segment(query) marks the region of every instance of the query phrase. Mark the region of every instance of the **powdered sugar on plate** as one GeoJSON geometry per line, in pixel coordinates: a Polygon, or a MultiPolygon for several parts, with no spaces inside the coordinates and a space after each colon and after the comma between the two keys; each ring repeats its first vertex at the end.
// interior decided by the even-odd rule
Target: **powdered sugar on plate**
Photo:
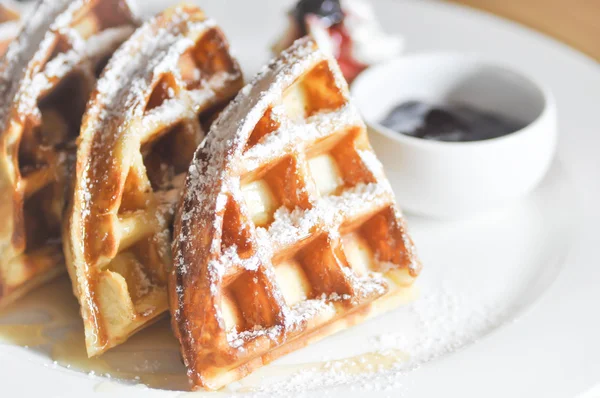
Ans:
{"type": "Polygon", "coordinates": [[[489,345],[498,335],[486,337],[501,326],[511,328],[507,323],[520,314],[514,309],[523,304],[533,288],[531,281],[537,281],[549,270],[546,255],[535,256],[530,250],[544,241],[539,232],[554,228],[544,207],[547,196],[529,199],[516,208],[480,219],[461,222],[436,222],[418,218],[410,220],[414,239],[418,244],[426,268],[416,283],[418,291],[412,302],[382,316],[352,328],[273,363],[253,379],[243,380],[236,391],[249,391],[251,396],[265,397],[278,396],[339,396],[343,392],[356,391],[355,396],[361,396],[372,392],[382,396],[411,396],[415,380],[421,380],[419,375],[430,375],[428,369],[434,363],[441,368],[463,363],[459,358],[474,358],[470,351],[473,344],[489,345]]]}
{"type": "Polygon", "coordinates": [[[401,367],[405,369],[413,368],[445,354],[456,350],[471,342],[497,324],[501,314],[488,305],[474,301],[473,297],[459,291],[446,282],[429,291],[407,308],[414,318],[417,332],[414,336],[410,336],[406,333],[394,332],[377,335],[370,340],[370,345],[374,350],[399,349],[407,353],[411,358],[401,367]]]}
{"type": "MultiPolygon", "coordinates": [[[[302,396],[310,396],[317,390],[321,393],[334,388],[347,388],[351,390],[382,392],[394,390],[394,397],[403,396],[410,391],[409,372],[439,357],[457,350],[471,343],[495,327],[502,319],[500,311],[492,306],[478,302],[468,293],[460,291],[458,287],[446,282],[425,287],[426,291],[414,302],[386,316],[398,318],[394,325],[402,325],[402,328],[382,327],[383,331],[373,331],[368,339],[361,341],[361,354],[328,359],[321,357],[322,362],[312,362],[298,365],[274,364],[270,372],[263,372],[264,380],[256,385],[244,382],[239,390],[251,392],[249,396],[266,397],[287,395],[302,396]],[[273,375],[284,374],[279,377],[273,375]]],[[[320,344],[323,348],[327,341],[320,344]]]]}

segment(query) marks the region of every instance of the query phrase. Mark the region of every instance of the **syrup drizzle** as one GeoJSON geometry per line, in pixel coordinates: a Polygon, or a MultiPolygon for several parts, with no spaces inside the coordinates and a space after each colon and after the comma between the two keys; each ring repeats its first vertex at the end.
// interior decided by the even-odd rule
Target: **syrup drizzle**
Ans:
{"type": "MultiPolygon", "coordinates": [[[[72,294],[71,284],[67,277],[62,277],[36,291],[0,313],[0,344],[10,344],[25,347],[48,358],[48,366],[53,367],[59,366],[94,376],[105,376],[95,385],[95,390],[101,392],[117,392],[135,388],[152,388],[169,390],[190,391],[184,365],[180,358],[178,343],[171,331],[168,319],[163,318],[143,331],[135,335],[123,344],[96,358],[88,358],[86,354],[83,327],[76,298],[72,294]]],[[[409,359],[407,354],[399,350],[388,350],[380,352],[368,352],[352,357],[327,361],[296,364],[271,364],[210,396],[219,396],[224,393],[257,391],[266,383],[284,380],[302,371],[323,372],[333,371],[351,375],[377,372],[387,370],[409,359]]],[[[414,300],[414,295],[407,294],[405,301],[414,300]]],[[[202,396],[210,393],[195,392],[194,396],[202,396]]]]}
{"type": "Polygon", "coordinates": [[[382,352],[369,352],[345,358],[335,360],[304,363],[298,364],[278,365],[276,364],[261,368],[252,374],[228,386],[227,389],[232,392],[241,393],[254,392],[261,391],[262,386],[283,381],[304,372],[317,373],[331,373],[342,374],[347,377],[364,374],[369,374],[386,371],[394,368],[398,365],[410,359],[408,354],[398,349],[390,349],[382,352]]]}
{"type": "Polygon", "coordinates": [[[151,388],[174,390],[185,390],[189,389],[184,366],[180,359],[178,343],[172,334],[168,320],[164,318],[118,347],[99,357],[88,358],[86,354],[83,327],[76,298],[73,296],[70,282],[67,277],[60,279],[42,288],[0,313],[0,344],[6,343],[26,347],[47,357],[51,366],[59,366],[98,376],[107,376],[118,379],[125,385],[143,384],[151,388]]]}

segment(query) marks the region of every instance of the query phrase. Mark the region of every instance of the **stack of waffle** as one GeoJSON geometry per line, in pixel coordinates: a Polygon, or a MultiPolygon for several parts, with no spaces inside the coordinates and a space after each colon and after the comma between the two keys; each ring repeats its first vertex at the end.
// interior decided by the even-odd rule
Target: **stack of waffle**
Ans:
{"type": "MultiPolygon", "coordinates": [[[[365,125],[350,100],[347,85],[336,62],[309,39],[302,39],[280,54],[244,89],[241,70],[221,29],[198,8],[184,4],[167,10],[139,26],[126,0],[42,0],[36,5],[8,47],[0,65],[0,191],[6,199],[0,205],[5,221],[0,228],[0,306],[8,303],[67,269],[81,307],[88,354],[94,357],[119,344],[169,310],[193,387],[215,389],[242,377],[278,357],[395,306],[421,269],[388,181],[368,141],[365,125]]],[[[0,24],[17,16],[0,7],[0,24]]]]}

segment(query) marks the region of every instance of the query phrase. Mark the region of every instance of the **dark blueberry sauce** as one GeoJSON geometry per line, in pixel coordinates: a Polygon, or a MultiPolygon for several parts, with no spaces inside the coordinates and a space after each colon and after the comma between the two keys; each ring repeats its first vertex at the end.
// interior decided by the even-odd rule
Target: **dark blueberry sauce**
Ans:
{"type": "MultiPolygon", "coordinates": [[[[305,17],[310,14],[317,15],[331,26],[343,22],[344,16],[339,0],[302,0],[297,3],[295,9],[291,12],[300,27],[305,30],[306,30],[305,23],[305,17]]],[[[306,34],[305,31],[302,33],[306,34]]]]}
{"type": "Polygon", "coordinates": [[[503,136],[519,130],[525,126],[525,124],[507,117],[484,111],[464,104],[447,104],[443,106],[439,106],[419,101],[408,101],[393,108],[381,122],[382,125],[402,134],[423,139],[450,142],[463,142],[484,140],[503,136]]]}

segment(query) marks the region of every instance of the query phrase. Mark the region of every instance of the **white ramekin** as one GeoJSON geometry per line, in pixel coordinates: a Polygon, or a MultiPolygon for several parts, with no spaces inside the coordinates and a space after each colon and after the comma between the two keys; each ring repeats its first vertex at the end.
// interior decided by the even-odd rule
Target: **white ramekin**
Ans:
{"type": "Polygon", "coordinates": [[[369,69],[360,75],[352,86],[352,94],[369,127],[371,142],[386,169],[386,173],[396,189],[400,206],[412,213],[440,218],[461,218],[504,206],[530,192],[540,181],[548,169],[555,151],[557,138],[557,121],[555,101],[550,91],[541,84],[522,72],[472,55],[444,53],[405,56],[369,69]],[[472,142],[440,142],[411,137],[392,131],[379,123],[394,106],[409,100],[422,100],[434,103],[458,102],[526,122],[526,127],[502,137],[472,142]]]}

